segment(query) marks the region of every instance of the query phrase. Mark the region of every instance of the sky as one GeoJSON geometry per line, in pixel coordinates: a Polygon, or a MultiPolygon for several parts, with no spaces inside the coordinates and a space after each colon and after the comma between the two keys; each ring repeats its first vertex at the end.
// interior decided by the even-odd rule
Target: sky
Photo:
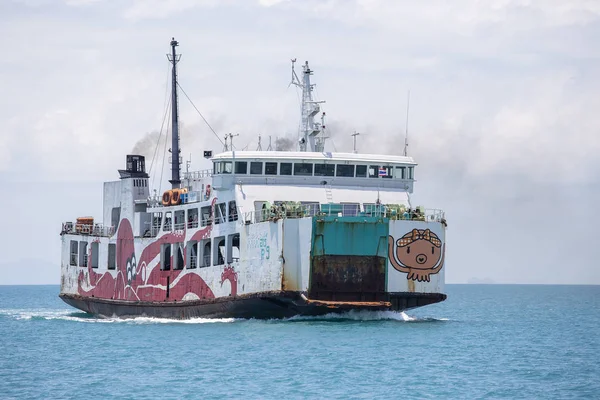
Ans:
{"type": "Polygon", "coordinates": [[[164,115],[169,66],[166,56],[172,36],[180,42],[179,84],[220,137],[216,137],[183,95],[180,99],[182,155],[192,160],[192,169],[208,169],[202,150],[221,151],[220,138],[232,131],[236,148],[255,150],[260,133],[264,150],[270,138],[296,138],[299,118],[298,92],[290,84],[290,58],[310,62],[318,98],[325,101],[329,134],[327,150],[352,151],[352,132],[359,131],[358,152],[402,154],[405,131],[407,94],[410,89],[409,153],[418,163],[413,203],[445,210],[448,221],[446,283],[479,283],[600,284],[600,215],[600,46],[600,2],[596,0],[457,0],[451,1],[301,0],[4,0],[0,1],[0,179],[5,228],[0,245],[0,284],[60,283],[60,223],[86,214],[102,219],[102,181],[116,180],[128,154],[135,149],[148,156],[154,189],[166,188],[167,169],[161,181],[161,161],[150,162],[164,115]]]}

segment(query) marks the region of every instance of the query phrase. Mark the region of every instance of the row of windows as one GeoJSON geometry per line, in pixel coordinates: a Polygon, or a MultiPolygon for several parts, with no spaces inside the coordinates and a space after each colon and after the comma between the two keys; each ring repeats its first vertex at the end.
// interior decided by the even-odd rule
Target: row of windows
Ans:
{"type": "Polygon", "coordinates": [[[217,237],[210,239],[206,239],[199,241],[188,241],[186,249],[182,242],[171,244],[161,244],[161,251],[160,266],[161,270],[180,270],[185,268],[191,269],[229,264],[239,261],[240,253],[240,233],[230,235],[217,237]],[[184,260],[184,249],[188,250],[184,260]]]}
{"type": "Polygon", "coordinates": [[[297,162],[299,163],[278,162],[246,161],[219,161],[214,163],[214,170],[215,174],[229,174],[233,173],[243,175],[248,174],[252,175],[315,176],[326,176],[372,178],[384,178],[413,179],[413,166],[367,165],[310,163],[297,162]]]}
{"type": "Polygon", "coordinates": [[[238,212],[235,200],[227,202],[219,203],[215,204],[215,211],[213,216],[212,208],[210,205],[200,208],[190,208],[186,210],[168,211],[163,213],[159,212],[153,213],[152,218],[152,233],[148,232],[146,236],[150,235],[155,236],[160,230],[167,232],[174,230],[182,230],[187,227],[189,229],[208,226],[222,223],[236,221],[238,220],[238,212]]]}
{"type": "MultiPolygon", "coordinates": [[[[196,241],[188,241],[187,253],[184,259],[184,243],[182,242],[171,244],[161,244],[161,251],[160,266],[161,270],[169,270],[194,269],[198,267],[205,267],[228,264],[239,261],[240,253],[240,235],[237,233],[231,235],[202,240],[200,242],[196,241]]],[[[88,255],[87,250],[88,242],[83,241],[79,242],[75,241],[70,241],[70,265],[75,266],[84,267],[88,267],[88,255]]],[[[112,270],[116,269],[116,244],[109,244],[108,248],[107,269],[112,270]]],[[[98,268],[98,243],[91,243],[92,249],[92,268],[98,268]]]]}
{"type": "Polygon", "coordinates": [[[147,187],[147,179],[133,179],[133,186],[136,187],[147,187]]]}

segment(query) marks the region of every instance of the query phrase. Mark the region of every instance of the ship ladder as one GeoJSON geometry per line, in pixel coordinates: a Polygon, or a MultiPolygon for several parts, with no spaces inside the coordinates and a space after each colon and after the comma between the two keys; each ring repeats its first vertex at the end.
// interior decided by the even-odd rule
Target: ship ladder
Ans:
{"type": "Polygon", "coordinates": [[[330,185],[326,187],[326,197],[329,204],[333,203],[333,197],[331,187],[331,185],[330,185]]]}

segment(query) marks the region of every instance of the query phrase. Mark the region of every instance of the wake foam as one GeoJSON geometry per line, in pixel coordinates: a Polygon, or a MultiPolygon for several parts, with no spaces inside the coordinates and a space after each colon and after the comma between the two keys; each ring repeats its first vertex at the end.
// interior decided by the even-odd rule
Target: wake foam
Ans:
{"type": "Polygon", "coordinates": [[[4,316],[18,320],[58,320],[88,323],[114,323],[137,324],[193,324],[216,323],[230,323],[238,320],[234,318],[195,318],[183,320],[160,318],[145,317],[123,318],[114,317],[108,318],[98,317],[82,312],[74,312],[71,310],[36,310],[14,309],[0,309],[0,316],[4,316]]]}
{"type": "Polygon", "coordinates": [[[356,311],[352,310],[344,313],[333,313],[320,316],[296,316],[286,319],[288,321],[388,321],[411,322],[442,321],[449,319],[444,318],[440,319],[432,318],[425,318],[410,316],[404,312],[388,311],[372,311],[364,310],[356,311]]]}

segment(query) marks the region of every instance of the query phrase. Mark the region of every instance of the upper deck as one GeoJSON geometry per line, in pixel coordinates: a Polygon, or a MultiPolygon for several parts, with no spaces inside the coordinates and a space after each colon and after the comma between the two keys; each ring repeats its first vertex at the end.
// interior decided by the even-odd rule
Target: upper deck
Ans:
{"type": "MultiPolygon", "coordinates": [[[[247,184],[314,185],[348,186],[401,189],[412,193],[414,178],[414,169],[417,165],[411,157],[352,153],[259,151],[229,151],[213,156],[213,186],[217,188],[227,186],[232,183],[247,184]]],[[[187,178],[194,179],[194,174],[186,174],[187,178]]]]}

